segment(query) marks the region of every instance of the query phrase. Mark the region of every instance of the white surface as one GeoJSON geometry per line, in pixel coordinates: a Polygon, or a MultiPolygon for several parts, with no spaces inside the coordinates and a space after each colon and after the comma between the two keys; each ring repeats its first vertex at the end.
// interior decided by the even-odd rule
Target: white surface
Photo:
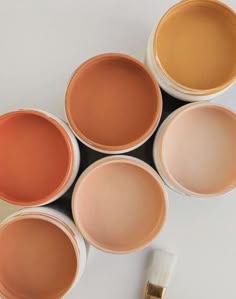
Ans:
{"type": "MultiPolygon", "coordinates": [[[[171,0],[101,0],[97,1],[81,0],[42,0],[38,1],[26,0],[0,0],[0,35],[1,39],[0,56],[0,113],[23,107],[30,107],[49,111],[65,119],[63,107],[66,84],[73,70],[83,61],[91,56],[106,52],[122,52],[140,59],[144,58],[148,38],[153,26],[164,11],[177,1],[171,0]]],[[[157,239],[145,250],[134,254],[122,256],[114,256],[91,249],[87,269],[78,286],[65,299],[141,299],[143,284],[150,251],[157,246],[170,248],[177,251],[179,258],[175,272],[167,293],[166,299],[210,299],[235,298],[236,240],[236,190],[224,196],[217,198],[203,200],[187,199],[168,189],[170,203],[169,216],[164,229],[157,239]]],[[[233,87],[214,101],[236,109],[236,86],[233,87]]],[[[4,218],[12,208],[1,203],[0,217],[4,218]]],[[[236,9],[236,0],[224,1],[236,9]]]]}

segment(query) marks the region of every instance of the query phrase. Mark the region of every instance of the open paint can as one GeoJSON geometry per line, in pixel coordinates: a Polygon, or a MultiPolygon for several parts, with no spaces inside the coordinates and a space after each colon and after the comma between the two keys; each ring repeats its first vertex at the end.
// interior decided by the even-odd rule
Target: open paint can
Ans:
{"type": "Polygon", "coordinates": [[[86,247],[83,239],[71,219],[59,211],[45,207],[40,207],[36,208],[29,208],[23,209],[13,214],[2,222],[0,226],[0,297],[4,299],[40,299],[44,298],[51,299],[60,299],[72,289],[77,283],[81,277],[84,271],[86,263],[86,247]]]}
{"type": "Polygon", "coordinates": [[[99,152],[110,154],[116,154],[130,151],[145,143],[154,132],[157,127],[162,111],[162,98],[160,90],[154,77],[142,63],[132,57],[122,54],[104,54],[93,57],[80,65],[73,75],[67,87],[65,102],[65,110],[69,125],[79,140],[89,147],[99,152]]]}
{"type": "Polygon", "coordinates": [[[45,111],[26,109],[6,113],[0,117],[0,138],[1,142],[0,151],[1,168],[0,177],[0,199],[16,205],[25,206],[38,206],[50,203],[63,195],[69,188],[72,184],[77,174],[80,162],[80,154],[77,141],[73,134],[65,123],[57,117],[45,111]]]}
{"type": "Polygon", "coordinates": [[[232,110],[220,105],[208,103],[192,103],[179,108],[166,119],[158,131],[154,142],[153,151],[154,162],[158,171],[165,182],[172,188],[178,192],[192,196],[203,197],[220,195],[229,191],[236,187],[236,114],[232,110]]]}
{"type": "Polygon", "coordinates": [[[139,159],[126,156],[113,156],[101,159],[94,163],[84,171],[78,180],[73,193],[72,200],[72,210],[74,220],[79,230],[85,239],[92,245],[99,249],[110,253],[119,254],[129,253],[145,247],[157,236],[164,224],[166,217],[168,206],[167,194],[162,180],[153,168],[139,159]]]}
{"type": "Polygon", "coordinates": [[[209,100],[221,94],[231,86],[235,82],[236,76],[236,15],[234,11],[223,3],[213,0],[186,0],[178,3],[169,9],[164,15],[155,27],[149,38],[146,59],[146,63],[160,85],[165,91],[174,97],[186,101],[198,101],[209,100]]]}

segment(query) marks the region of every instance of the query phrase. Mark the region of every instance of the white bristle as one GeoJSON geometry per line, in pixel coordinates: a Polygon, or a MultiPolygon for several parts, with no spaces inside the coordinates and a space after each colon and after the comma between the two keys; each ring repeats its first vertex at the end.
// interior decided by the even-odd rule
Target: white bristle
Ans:
{"type": "Polygon", "coordinates": [[[168,286],[177,260],[177,257],[175,253],[174,253],[159,249],[156,249],[153,253],[152,261],[151,261],[148,278],[148,281],[152,284],[165,288],[168,286]]]}

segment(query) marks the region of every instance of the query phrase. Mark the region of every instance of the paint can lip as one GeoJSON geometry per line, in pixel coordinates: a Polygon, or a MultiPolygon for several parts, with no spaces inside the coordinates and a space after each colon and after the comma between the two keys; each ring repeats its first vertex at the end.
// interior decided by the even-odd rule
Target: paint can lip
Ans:
{"type": "Polygon", "coordinates": [[[170,13],[177,9],[191,5],[197,4],[201,2],[205,5],[212,4],[223,10],[227,10],[234,18],[234,22],[236,27],[236,12],[228,6],[220,1],[216,0],[183,0],[169,8],[161,18],[158,23],[154,31],[153,42],[151,46],[154,57],[155,63],[155,67],[159,69],[163,76],[167,78],[172,87],[173,88],[187,95],[203,96],[212,95],[226,89],[234,83],[236,79],[236,73],[232,74],[231,78],[226,81],[218,86],[208,89],[197,89],[191,88],[182,84],[178,82],[167,73],[162,64],[158,56],[156,44],[157,44],[157,37],[161,26],[164,21],[170,13]]]}
{"type": "Polygon", "coordinates": [[[92,149],[102,153],[111,154],[121,154],[135,149],[140,146],[149,139],[156,129],[158,125],[161,116],[162,110],[162,97],[160,89],[154,77],[145,65],[138,60],[128,55],[119,53],[106,53],[104,54],[100,54],[88,59],[84,62],[75,70],[70,79],[67,88],[65,96],[65,112],[68,123],[70,127],[78,139],[87,146],[92,149]],[[77,126],[74,121],[71,113],[70,104],[70,95],[76,76],[86,67],[92,64],[110,60],[118,60],[131,64],[136,65],[145,75],[152,84],[155,89],[156,97],[156,108],[155,115],[147,130],[143,135],[129,143],[120,145],[109,145],[96,142],[86,136],[77,126]]]}
{"type": "Polygon", "coordinates": [[[163,179],[166,183],[168,185],[173,189],[178,192],[191,196],[200,197],[212,197],[221,195],[230,191],[236,187],[236,176],[235,179],[235,183],[229,186],[229,185],[225,186],[222,190],[216,192],[202,193],[195,192],[186,188],[178,181],[176,179],[167,166],[164,162],[163,155],[163,141],[165,134],[170,126],[171,126],[184,114],[196,109],[208,108],[213,109],[218,109],[231,117],[236,120],[236,113],[230,109],[222,105],[208,102],[202,103],[193,103],[185,105],[181,107],[176,110],[164,121],[156,135],[154,140],[153,147],[153,156],[155,165],[158,171],[163,179]]]}
{"type": "Polygon", "coordinates": [[[160,233],[165,223],[167,215],[168,207],[168,195],[163,182],[158,174],[151,166],[137,158],[129,156],[121,155],[117,155],[103,158],[95,162],[88,167],[82,174],[78,180],[75,186],[72,197],[72,212],[75,223],[78,229],[83,236],[87,241],[89,243],[96,248],[102,251],[113,254],[125,254],[134,252],[139,250],[148,246],[153,239],[160,233]],[[140,244],[137,246],[132,246],[124,250],[115,250],[101,245],[84,229],[83,225],[80,220],[77,210],[77,193],[80,188],[89,176],[102,167],[113,164],[115,163],[127,163],[142,169],[150,175],[156,182],[161,191],[162,195],[162,199],[164,210],[161,220],[158,224],[153,230],[150,234],[149,238],[144,240],[140,240],[140,244]]]}
{"type": "MultiPolygon", "coordinates": [[[[85,248],[81,248],[76,240],[76,236],[73,228],[69,226],[69,224],[54,215],[50,212],[51,208],[28,208],[17,211],[4,220],[1,224],[0,231],[4,230],[5,228],[14,223],[19,221],[23,221],[29,219],[35,219],[44,221],[56,226],[62,232],[64,233],[69,240],[73,248],[76,258],[76,270],[72,279],[72,280],[66,290],[64,290],[63,296],[69,292],[76,282],[78,276],[80,276],[80,272],[84,270],[82,268],[80,271],[80,264],[81,258],[86,258],[86,252],[85,248]]],[[[54,211],[52,212],[61,214],[62,212],[54,211]]],[[[6,296],[1,291],[0,291],[0,295],[6,296]]],[[[72,224],[74,223],[70,220],[72,224]]],[[[60,296],[58,299],[62,297],[60,296]]]]}
{"type": "Polygon", "coordinates": [[[18,201],[8,197],[5,193],[1,193],[0,197],[5,201],[15,205],[29,207],[35,206],[39,206],[54,201],[62,193],[64,193],[64,189],[70,184],[71,177],[73,176],[73,172],[75,167],[76,159],[79,163],[80,158],[74,156],[79,155],[79,151],[75,151],[71,137],[69,134],[69,128],[67,129],[65,124],[56,116],[43,110],[39,110],[28,108],[25,109],[20,109],[15,111],[11,111],[2,115],[0,118],[2,119],[17,116],[21,114],[24,115],[33,115],[38,116],[50,123],[57,129],[63,139],[65,143],[67,148],[69,161],[68,165],[67,170],[63,179],[63,180],[52,193],[43,198],[33,201],[18,201]]]}

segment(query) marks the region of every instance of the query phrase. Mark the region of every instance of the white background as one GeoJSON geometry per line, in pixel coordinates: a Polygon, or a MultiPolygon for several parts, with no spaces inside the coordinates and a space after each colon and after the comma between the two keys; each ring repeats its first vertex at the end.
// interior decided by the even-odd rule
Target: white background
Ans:
{"type": "MultiPolygon", "coordinates": [[[[63,106],[65,89],[71,73],[81,62],[94,55],[106,52],[122,52],[143,60],[149,33],[161,15],[176,1],[169,0],[45,0],[0,0],[0,114],[17,108],[28,107],[44,109],[64,118],[63,106]]],[[[146,269],[150,253],[157,246],[170,248],[177,251],[179,259],[175,273],[168,291],[166,299],[231,299],[236,298],[235,280],[236,276],[236,190],[219,198],[205,199],[185,198],[168,189],[170,206],[167,222],[161,234],[148,248],[138,253],[121,256],[114,256],[91,249],[86,271],[78,286],[65,298],[70,299],[141,299],[146,269]]],[[[236,85],[214,101],[236,109],[236,85]]],[[[4,218],[14,208],[0,202],[0,219],[4,218]]],[[[224,1],[236,9],[236,0],[224,1]]]]}

